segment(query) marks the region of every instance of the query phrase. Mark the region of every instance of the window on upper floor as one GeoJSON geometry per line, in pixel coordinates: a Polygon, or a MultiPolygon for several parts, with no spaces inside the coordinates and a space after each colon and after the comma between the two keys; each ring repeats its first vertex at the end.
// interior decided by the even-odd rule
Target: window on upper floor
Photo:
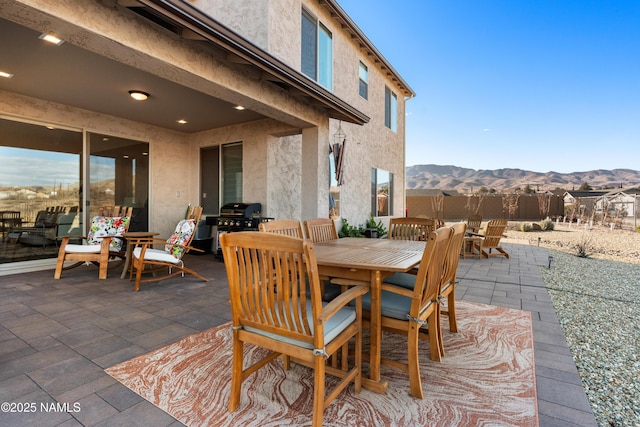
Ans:
{"type": "Polygon", "coordinates": [[[302,14],[301,39],[301,68],[303,73],[316,81],[326,88],[332,90],[332,71],[333,67],[332,42],[332,33],[314,17],[310,13],[303,9],[302,14]]]}
{"type": "Polygon", "coordinates": [[[397,133],[397,95],[393,92],[387,87],[385,87],[385,126],[391,130],[397,133]]]}
{"type": "Polygon", "coordinates": [[[368,99],[368,68],[361,62],[359,62],[359,94],[363,99],[368,99]]]}

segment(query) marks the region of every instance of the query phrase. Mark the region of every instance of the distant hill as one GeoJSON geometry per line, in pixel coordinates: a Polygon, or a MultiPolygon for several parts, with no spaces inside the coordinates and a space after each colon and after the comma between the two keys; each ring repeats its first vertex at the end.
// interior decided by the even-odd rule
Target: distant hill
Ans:
{"type": "Polygon", "coordinates": [[[636,187],[640,185],[640,171],[627,169],[601,170],[595,170],[582,172],[562,173],[552,172],[542,173],[523,170],[506,168],[493,170],[478,170],[448,165],[437,165],[430,164],[410,166],[406,168],[406,189],[424,189],[455,190],[461,193],[468,193],[477,192],[481,188],[494,189],[498,192],[520,188],[524,189],[528,185],[535,190],[553,190],[557,188],[569,190],[578,188],[585,182],[595,189],[636,187]]]}

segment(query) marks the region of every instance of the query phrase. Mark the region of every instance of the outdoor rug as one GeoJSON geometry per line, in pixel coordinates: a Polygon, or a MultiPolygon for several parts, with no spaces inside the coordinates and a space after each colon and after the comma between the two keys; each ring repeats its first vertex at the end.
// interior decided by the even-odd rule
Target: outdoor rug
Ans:
{"type": "MultiPolygon", "coordinates": [[[[538,426],[531,317],[529,312],[461,301],[457,305],[459,333],[450,333],[446,319],[443,324],[446,353],[441,363],[430,361],[427,341],[420,344],[422,385],[425,392],[424,400],[414,399],[409,392],[408,374],[385,366],[381,367],[382,377],[390,383],[386,394],[378,394],[364,389],[357,395],[351,386],[334,400],[324,412],[324,426],[538,426]]],[[[256,372],[243,383],[240,407],[233,414],[227,411],[230,390],[232,341],[229,323],[187,337],[180,341],[107,369],[107,373],[187,426],[264,426],[311,425],[313,370],[296,364],[288,371],[283,371],[281,360],[276,360],[256,372]]],[[[394,334],[385,334],[382,343],[382,355],[406,360],[406,341],[394,334]]],[[[245,344],[245,362],[264,354],[265,350],[245,344]]],[[[327,376],[327,388],[335,384],[332,377],[327,376]]]]}

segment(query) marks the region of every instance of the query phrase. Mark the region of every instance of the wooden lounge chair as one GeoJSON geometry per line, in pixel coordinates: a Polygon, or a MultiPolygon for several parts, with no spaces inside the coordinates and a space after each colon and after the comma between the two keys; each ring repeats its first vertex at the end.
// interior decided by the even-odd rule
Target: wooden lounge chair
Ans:
{"type": "Polygon", "coordinates": [[[494,256],[504,256],[509,259],[509,254],[500,246],[500,242],[507,225],[507,220],[503,219],[495,219],[488,222],[484,235],[482,238],[472,241],[473,246],[480,254],[486,258],[494,256]],[[492,252],[495,248],[496,252],[492,252]]]}
{"type": "Polygon", "coordinates": [[[365,286],[355,286],[330,303],[322,303],[316,258],[311,241],[274,233],[249,232],[221,234],[220,238],[229,285],[232,314],[233,349],[232,372],[229,411],[233,412],[240,406],[242,382],[254,372],[280,356],[284,356],[284,368],[288,370],[292,356],[299,363],[314,369],[312,426],[321,426],[324,410],[352,381],[355,385],[355,392],[359,394],[361,387],[362,315],[361,298],[369,289],[365,286]],[[353,340],[355,341],[354,364],[350,370],[333,368],[325,363],[327,358],[353,340]],[[270,350],[266,356],[245,367],[244,362],[244,342],[270,350]],[[329,393],[325,394],[325,373],[340,379],[335,387],[329,393]],[[306,283],[311,284],[308,296],[306,283]],[[348,306],[353,300],[355,307],[348,306]]]}
{"type": "Polygon", "coordinates": [[[166,240],[155,238],[147,238],[131,239],[129,243],[135,245],[132,254],[132,270],[135,269],[135,280],[134,291],[139,291],[141,283],[147,283],[166,279],[188,273],[207,283],[207,278],[186,267],[183,260],[184,255],[190,251],[203,252],[203,250],[190,246],[202,214],[202,207],[198,206],[189,209],[185,219],[179,221],[173,234],[166,240]],[[165,274],[142,279],[142,273],[166,271],[165,274]],[[162,246],[162,249],[154,249],[155,245],[162,246]]]}
{"type": "Polygon", "coordinates": [[[475,214],[469,216],[466,223],[467,227],[467,231],[468,230],[474,233],[478,233],[480,231],[482,222],[482,216],[480,215],[475,214]]]}
{"type": "Polygon", "coordinates": [[[99,216],[93,217],[91,228],[86,238],[86,244],[71,244],[70,240],[84,239],[84,236],[63,236],[59,250],[58,258],[54,275],[54,279],[60,279],[63,270],[74,268],[84,263],[90,262],[99,266],[99,279],[106,279],[110,259],[116,257],[124,259],[125,254],[123,250],[123,238],[118,238],[128,230],[131,219],[131,207],[124,212],[126,216],[111,217],[99,216]],[[73,265],[67,267],[63,266],[66,261],[75,261],[73,265]]]}

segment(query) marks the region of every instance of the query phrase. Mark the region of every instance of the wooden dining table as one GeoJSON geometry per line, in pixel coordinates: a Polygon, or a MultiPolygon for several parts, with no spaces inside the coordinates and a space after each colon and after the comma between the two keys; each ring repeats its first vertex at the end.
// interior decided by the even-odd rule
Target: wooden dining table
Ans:
{"type": "Polygon", "coordinates": [[[380,373],[381,345],[382,334],[381,327],[381,286],[383,279],[396,272],[407,272],[420,263],[424,250],[426,242],[398,240],[357,238],[343,238],[314,244],[319,273],[324,276],[369,282],[371,299],[370,324],[369,377],[362,379],[362,385],[369,390],[381,393],[385,392],[388,386],[387,382],[381,379],[380,373]]]}

